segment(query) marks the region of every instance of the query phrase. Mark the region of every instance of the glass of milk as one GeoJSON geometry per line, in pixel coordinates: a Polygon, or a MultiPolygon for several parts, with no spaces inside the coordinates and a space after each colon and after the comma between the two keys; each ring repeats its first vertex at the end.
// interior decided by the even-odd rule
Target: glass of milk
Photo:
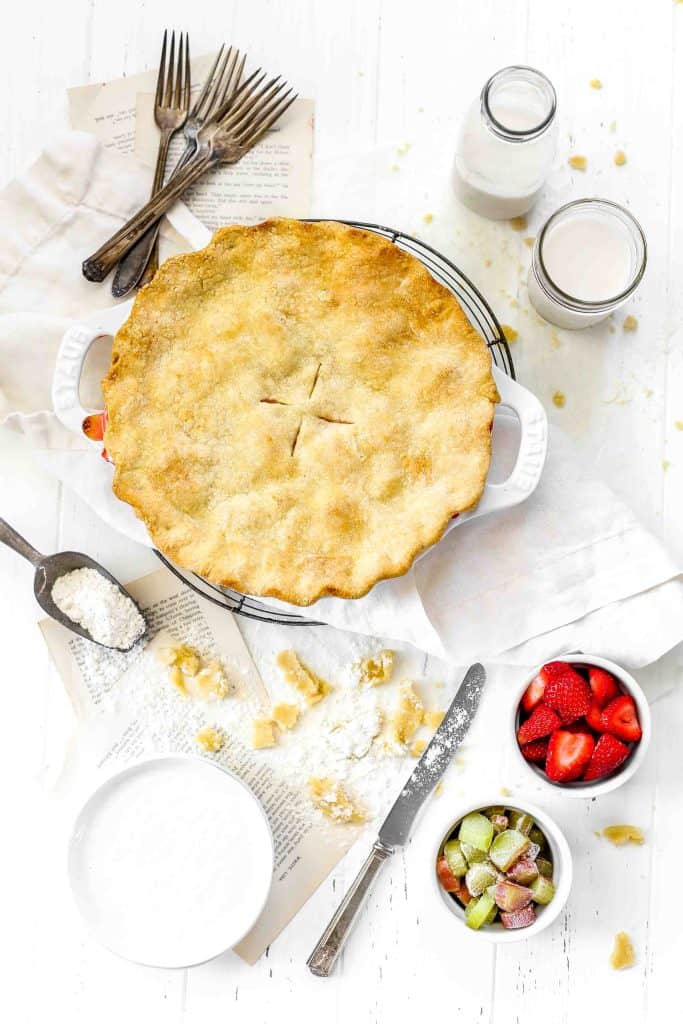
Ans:
{"type": "Polygon", "coordinates": [[[509,66],[495,73],[485,84],[480,97],[473,102],[462,125],[455,159],[454,178],[456,193],[463,203],[479,214],[492,219],[510,219],[526,213],[536,200],[554,158],[557,140],[556,95],[552,83],[540,72],[527,66],[509,66]]]}
{"type": "Polygon", "coordinates": [[[637,288],[645,270],[647,255],[646,240],[641,226],[629,212],[617,204],[603,199],[579,199],[561,207],[546,222],[536,240],[528,277],[528,294],[533,306],[543,318],[560,327],[579,329],[599,322],[624,304],[637,288]]]}

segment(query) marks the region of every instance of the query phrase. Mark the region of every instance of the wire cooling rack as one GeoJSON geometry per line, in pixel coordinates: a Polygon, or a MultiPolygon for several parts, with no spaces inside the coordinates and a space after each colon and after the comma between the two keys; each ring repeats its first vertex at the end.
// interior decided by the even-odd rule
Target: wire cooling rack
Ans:
{"type": "MultiPolygon", "coordinates": [[[[362,222],[345,220],[341,223],[375,233],[389,240],[399,248],[420,260],[434,278],[450,291],[458,300],[472,325],[486,342],[496,366],[515,379],[515,371],[509,347],[499,323],[487,301],[473,283],[448,259],[429,245],[409,235],[388,227],[362,222]]],[[[278,606],[271,607],[255,599],[211,583],[203,578],[179,568],[158,551],[157,556],[171,572],[204,598],[237,614],[260,621],[297,626],[321,625],[321,623],[298,613],[286,611],[278,606]]]]}

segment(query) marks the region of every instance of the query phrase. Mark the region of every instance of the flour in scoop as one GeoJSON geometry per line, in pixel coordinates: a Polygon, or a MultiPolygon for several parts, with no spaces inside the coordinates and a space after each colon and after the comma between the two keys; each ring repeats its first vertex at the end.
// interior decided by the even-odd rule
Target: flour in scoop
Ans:
{"type": "Polygon", "coordinates": [[[238,942],[254,923],[263,906],[270,886],[272,867],[272,846],[268,824],[255,798],[238,780],[210,763],[194,758],[170,757],[144,762],[112,778],[85,806],[75,827],[69,858],[70,879],[79,908],[98,939],[109,949],[137,962],[167,967],[187,966],[210,959],[238,942]]]}
{"type": "Polygon", "coordinates": [[[55,605],[70,619],[83,627],[94,640],[109,647],[125,649],[131,647],[145,632],[145,622],[134,602],[100,572],[93,568],[83,567],[64,574],[55,581],[51,593],[55,605]]]}

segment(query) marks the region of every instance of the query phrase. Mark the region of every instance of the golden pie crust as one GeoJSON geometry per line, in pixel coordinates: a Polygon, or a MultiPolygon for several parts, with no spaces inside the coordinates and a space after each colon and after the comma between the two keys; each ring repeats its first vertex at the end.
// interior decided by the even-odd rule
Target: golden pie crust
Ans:
{"type": "Polygon", "coordinates": [[[115,464],[114,491],[143,519],[156,546],[176,563],[216,583],[244,592],[307,605],[325,595],[361,597],[379,580],[404,574],[418,554],[438,540],[453,516],[477,505],[490,463],[492,417],[498,398],[486,345],[470,325],[455,298],[414,258],[379,236],[334,222],[308,223],[279,218],[253,226],[220,228],[206,249],[169,259],[136,298],[131,314],[115,337],[111,366],[103,384],[108,416],[105,445],[115,464]]]}

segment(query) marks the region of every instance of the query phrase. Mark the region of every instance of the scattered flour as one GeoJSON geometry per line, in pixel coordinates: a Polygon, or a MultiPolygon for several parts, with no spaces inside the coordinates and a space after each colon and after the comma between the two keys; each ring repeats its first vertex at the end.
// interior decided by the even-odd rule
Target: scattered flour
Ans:
{"type": "Polygon", "coordinates": [[[125,649],[131,647],[145,632],[145,621],[132,599],[126,596],[109,580],[101,573],[89,566],[63,574],[55,582],[50,593],[55,604],[69,619],[85,628],[94,641],[109,647],[125,649]]]}

